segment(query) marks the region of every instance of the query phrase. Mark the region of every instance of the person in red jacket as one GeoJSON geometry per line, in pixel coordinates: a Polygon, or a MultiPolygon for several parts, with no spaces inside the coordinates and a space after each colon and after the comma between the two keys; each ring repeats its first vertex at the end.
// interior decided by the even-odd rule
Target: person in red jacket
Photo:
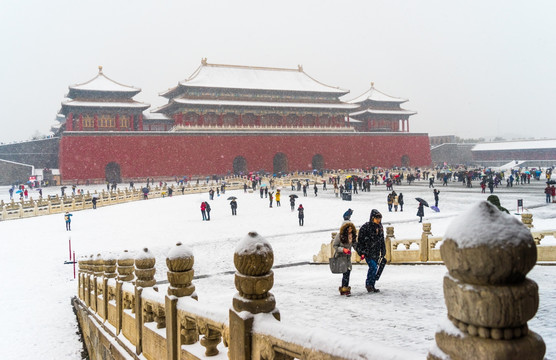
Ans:
{"type": "Polygon", "coordinates": [[[207,220],[206,211],[206,202],[202,202],[200,207],[202,215],[202,220],[205,221],[207,220]]]}

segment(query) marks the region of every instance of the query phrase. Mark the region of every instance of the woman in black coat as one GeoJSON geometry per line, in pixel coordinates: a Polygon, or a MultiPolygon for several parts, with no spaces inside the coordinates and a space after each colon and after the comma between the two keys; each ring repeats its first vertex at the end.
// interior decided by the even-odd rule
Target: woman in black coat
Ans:
{"type": "Polygon", "coordinates": [[[420,201],[419,203],[418,210],[416,215],[419,217],[420,217],[419,223],[423,222],[422,221],[422,217],[424,216],[424,206],[420,201]]]}

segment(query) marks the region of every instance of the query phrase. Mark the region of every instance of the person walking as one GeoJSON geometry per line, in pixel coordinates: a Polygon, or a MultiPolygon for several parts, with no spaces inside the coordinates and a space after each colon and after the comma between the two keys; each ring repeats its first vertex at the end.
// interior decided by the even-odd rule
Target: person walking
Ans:
{"type": "Polygon", "coordinates": [[[96,209],[97,199],[97,198],[95,195],[91,200],[93,209],[96,209]]]}
{"type": "Polygon", "coordinates": [[[237,215],[237,203],[235,199],[232,199],[232,201],[230,203],[232,214],[233,216],[237,215]]]}
{"type": "Polygon", "coordinates": [[[299,226],[304,226],[304,209],[302,205],[303,204],[300,204],[297,210],[298,212],[299,226]]]}
{"type": "Polygon", "coordinates": [[[403,208],[404,202],[403,195],[401,192],[398,196],[398,201],[400,208],[400,212],[403,212],[403,208]]]}
{"type": "Polygon", "coordinates": [[[392,193],[388,193],[387,198],[388,211],[391,212],[392,212],[393,201],[392,197],[392,193]]]}
{"type": "Polygon", "coordinates": [[[294,196],[290,196],[290,203],[291,211],[293,212],[295,209],[295,198],[294,196]]]}
{"type": "Polygon", "coordinates": [[[545,189],[544,188],[544,192],[546,196],[546,203],[550,203],[551,201],[551,189],[550,185],[547,185],[545,189]]]}
{"type": "Polygon", "coordinates": [[[71,231],[71,220],[72,214],[66,211],[64,218],[66,226],[66,231],[71,231]]]}
{"type": "Polygon", "coordinates": [[[435,203],[435,207],[438,207],[439,196],[439,192],[441,192],[437,189],[434,189],[433,191],[435,203]]]}
{"type": "Polygon", "coordinates": [[[352,269],[351,260],[351,251],[357,241],[355,225],[349,221],[345,221],[341,226],[339,231],[336,235],[333,242],[334,253],[334,257],[346,257],[349,259],[347,271],[343,273],[341,284],[339,288],[340,295],[344,295],[349,296],[351,293],[351,288],[349,285],[351,269],[352,269]]]}
{"type": "Polygon", "coordinates": [[[314,188],[314,192],[316,198],[318,192],[318,188],[316,183],[315,181],[314,188]]]}
{"type": "Polygon", "coordinates": [[[202,220],[205,221],[207,220],[206,215],[206,202],[202,202],[200,207],[202,215],[202,220]]]}
{"type": "Polygon", "coordinates": [[[269,194],[269,207],[272,208],[273,206],[274,195],[273,197],[274,192],[270,191],[269,194]]]}
{"type": "Polygon", "coordinates": [[[368,292],[379,292],[379,290],[375,287],[378,265],[380,261],[386,254],[383,228],[381,223],[382,215],[377,209],[372,209],[370,216],[370,220],[363,225],[360,229],[357,240],[357,245],[356,249],[362,259],[366,261],[369,267],[367,274],[365,285],[368,292]]]}
{"type": "Polygon", "coordinates": [[[392,196],[394,211],[396,212],[398,211],[399,201],[399,199],[395,191],[392,192],[392,196]]]}
{"type": "Polygon", "coordinates": [[[419,202],[418,210],[417,215],[419,217],[420,217],[419,223],[422,223],[422,219],[424,215],[424,207],[423,203],[419,202]]]}

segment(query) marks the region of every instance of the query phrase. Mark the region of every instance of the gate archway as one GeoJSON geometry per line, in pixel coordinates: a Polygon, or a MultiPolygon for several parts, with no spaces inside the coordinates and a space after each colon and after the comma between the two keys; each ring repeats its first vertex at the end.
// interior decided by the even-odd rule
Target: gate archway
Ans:
{"type": "Polygon", "coordinates": [[[284,172],[288,172],[288,160],[286,154],[282,153],[276,153],[273,159],[273,172],[275,173],[284,172]]]}
{"type": "Polygon", "coordinates": [[[106,165],[105,170],[105,176],[106,180],[110,183],[114,183],[114,182],[118,183],[121,182],[121,169],[119,164],[115,162],[111,162],[106,165]]]}
{"type": "Polygon", "coordinates": [[[320,170],[324,169],[324,157],[320,154],[315,154],[312,159],[312,166],[313,170],[320,170]]]}
{"type": "Polygon", "coordinates": [[[241,173],[245,174],[246,172],[247,174],[247,160],[242,156],[236,156],[233,161],[233,173],[237,175],[241,173]]]}
{"type": "Polygon", "coordinates": [[[408,155],[403,155],[401,158],[401,166],[404,167],[409,167],[410,165],[410,159],[408,155]]]}

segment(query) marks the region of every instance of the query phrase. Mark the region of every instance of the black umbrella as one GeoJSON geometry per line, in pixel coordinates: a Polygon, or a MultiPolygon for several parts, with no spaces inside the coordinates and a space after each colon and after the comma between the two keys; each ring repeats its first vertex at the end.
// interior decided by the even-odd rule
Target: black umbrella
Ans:
{"type": "Polygon", "coordinates": [[[423,199],[418,197],[414,199],[416,200],[425,206],[429,207],[428,202],[423,199]]]}
{"type": "Polygon", "coordinates": [[[142,192],[145,194],[149,193],[150,189],[149,191],[149,188],[145,187],[143,189],[142,187],[142,192]]]}
{"type": "Polygon", "coordinates": [[[61,189],[66,189],[68,187],[66,186],[62,186],[61,189]]]}
{"type": "Polygon", "coordinates": [[[550,180],[546,182],[547,184],[551,185],[556,184],[556,180],[550,180]]]}
{"type": "Polygon", "coordinates": [[[234,196],[231,196],[226,199],[228,200],[235,200],[238,198],[234,196]]]}
{"type": "Polygon", "coordinates": [[[299,197],[295,194],[291,194],[292,195],[288,195],[290,196],[288,197],[297,198],[299,197]]]}

